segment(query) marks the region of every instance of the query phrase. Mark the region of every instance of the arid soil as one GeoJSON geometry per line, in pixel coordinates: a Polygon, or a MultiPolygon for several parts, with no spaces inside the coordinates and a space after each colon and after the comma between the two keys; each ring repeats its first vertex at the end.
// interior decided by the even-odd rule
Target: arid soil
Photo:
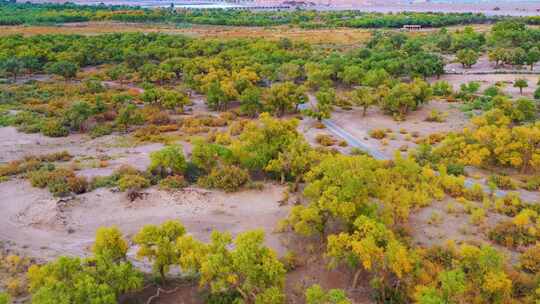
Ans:
{"type": "MultiPolygon", "coordinates": [[[[115,192],[110,189],[101,189],[71,198],[56,199],[46,190],[31,187],[28,181],[23,179],[14,179],[0,184],[0,208],[3,214],[3,219],[0,223],[0,239],[28,252],[30,255],[51,258],[61,254],[85,255],[94,238],[95,230],[101,226],[117,225],[123,232],[129,235],[140,229],[143,225],[152,223],[157,224],[169,219],[177,219],[183,222],[190,232],[203,239],[207,238],[213,229],[226,230],[234,234],[250,229],[263,228],[267,233],[267,243],[281,254],[284,250],[277,236],[272,233],[278,221],[288,214],[288,207],[280,207],[279,201],[282,195],[283,187],[267,183],[263,190],[248,190],[232,194],[195,188],[188,188],[175,192],[167,192],[152,188],[145,192],[143,198],[132,203],[127,198],[125,193],[115,192]]],[[[114,136],[93,140],[77,135],[57,139],[49,138],[34,134],[22,134],[11,128],[0,128],[0,136],[7,144],[0,146],[0,157],[3,162],[23,157],[29,153],[40,154],[66,150],[77,158],[102,154],[116,157],[108,161],[108,166],[104,168],[84,168],[76,173],[88,177],[109,175],[116,168],[126,163],[140,169],[145,169],[149,163],[149,153],[161,148],[162,144],[148,144],[129,148],[107,147],[113,142],[114,136]]]]}
{"type": "Polygon", "coordinates": [[[490,73],[494,74],[499,73],[508,73],[517,74],[521,73],[526,74],[540,74],[540,65],[537,64],[533,65],[533,69],[530,68],[530,66],[525,66],[517,67],[506,65],[502,65],[496,66],[494,62],[490,62],[487,55],[482,55],[474,65],[470,68],[464,68],[461,63],[455,62],[455,56],[450,56],[444,59],[450,63],[445,66],[445,73],[456,73],[471,74],[480,73],[485,74],[490,73]]]}
{"type": "Polygon", "coordinates": [[[513,87],[514,81],[518,79],[526,79],[528,82],[528,87],[523,89],[523,96],[531,98],[537,87],[537,83],[539,79],[539,75],[529,74],[485,74],[463,75],[456,75],[450,74],[441,76],[438,80],[445,80],[452,84],[455,90],[459,90],[460,85],[471,81],[475,81],[479,82],[481,86],[480,91],[481,92],[488,87],[500,83],[505,84],[502,91],[515,97],[521,97],[520,92],[518,88],[513,87]]]}
{"type": "Polygon", "coordinates": [[[261,228],[267,232],[267,244],[280,253],[284,251],[277,235],[273,231],[278,221],[287,215],[288,207],[280,207],[279,202],[283,188],[275,185],[268,185],[261,191],[247,191],[231,194],[194,188],[187,188],[177,192],[168,192],[152,189],[145,192],[143,199],[131,202],[126,198],[125,193],[113,192],[108,189],[99,189],[92,192],[72,198],[59,199],[51,197],[47,191],[30,187],[27,181],[15,180],[0,184],[0,207],[3,211],[4,219],[0,223],[0,236],[3,240],[36,256],[51,258],[61,254],[86,255],[94,239],[95,231],[98,227],[116,225],[129,236],[146,224],[158,224],[170,219],[180,220],[190,232],[202,239],[207,239],[213,229],[228,231],[234,234],[247,230],[261,228]]]}
{"type": "Polygon", "coordinates": [[[338,110],[333,113],[332,120],[341,127],[357,138],[362,139],[372,148],[379,150],[389,157],[393,157],[395,151],[406,145],[409,149],[415,147],[413,132],[417,138],[427,136],[433,133],[455,131],[461,130],[466,124],[467,120],[465,116],[458,108],[458,103],[451,103],[435,100],[423,106],[418,110],[408,114],[405,121],[397,121],[391,116],[384,113],[377,107],[370,108],[364,117],[361,109],[355,108],[349,111],[343,110],[338,110]],[[368,133],[374,129],[390,129],[393,133],[387,136],[388,145],[384,145],[383,141],[371,138],[368,133]],[[425,121],[426,117],[430,114],[432,110],[448,113],[447,121],[441,123],[425,121]],[[407,135],[413,137],[408,140],[407,135]],[[400,131],[407,132],[401,135],[400,131]]]}

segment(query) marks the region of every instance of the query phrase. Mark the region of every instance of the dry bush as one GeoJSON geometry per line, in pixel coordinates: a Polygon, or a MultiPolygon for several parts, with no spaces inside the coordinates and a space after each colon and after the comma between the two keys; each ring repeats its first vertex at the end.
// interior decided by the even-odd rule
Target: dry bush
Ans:
{"type": "Polygon", "coordinates": [[[370,137],[376,139],[382,139],[386,137],[387,135],[385,130],[381,129],[373,129],[369,131],[369,133],[370,137]]]}
{"type": "Polygon", "coordinates": [[[505,246],[509,248],[514,248],[520,246],[527,246],[535,243],[539,241],[537,236],[529,227],[525,226],[516,225],[513,220],[509,220],[498,223],[493,229],[489,231],[488,235],[490,239],[498,244],[505,246]]]}
{"type": "Polygon", "coordinates": [[[526,208],[526,204],[522,201],[518,193],[508,193],[507,195],[501,198],[497,198],[494,203],[495,209],[498,213],[504,214],[508,216],[514,216],[518,214],[522,209],[526,208]]]}
{"type": "Polygon", "coordinates": [[[187,186],[188,184],[184,177],[180,175],[170,175],[172,176],[168,176],[160,181],[159,184],[160,188],[166,190],[174,190],[181,189],[187,186]]]}
{"type": "Polygon", "coordinates": [[[67,178],[67,183],[70,190],[72,192],[76,194],[80,194],[85,193],[88,189],[89,184],[86,178],[81,176],[75,176],[67,178]]]}
{"type": "Polygon", "coordinates": [[[538,242],[533,246],[530,247],[521,255],[520,260],[520,265],[523,270],[531,273],[536,274],[540,273],[540,242],[538,242]]]}
{"type": "Polygon", "coordinates": [[[142,109],[142,114],[146,122],[152,124],[161,125],[168,124],[171,120],[167,112],[163,111],[158,107],[151,106],[147,106],[142,109]]]}
{"type": "Polygon", "coordinates": [[[500,175],[492,175],[489,177],[489,181],[493,183],[499,188],[505,190],[516,190],[517,188],[517,184],[513,179],[508,176],[500,175]]]}
{"type": "Polygon", "coordinates": [[[322,123],[323,122],[317,121],[315,122],[314,123],[314,127],[317,129],[323,129],[327,127],[322,123]]]}
{"type": "Polygon", "coordinates": [[[164,125],[158,126],[159,133],[160,132],[172,132],[177,131],[179,130],[179,126],[176,124],[166,124],[168,125],[164,125]]]}
{"type": "Polygon", "coordinates": [[[423,144],[434,145],[441,142],[446,136],[446,134],[444,133],[433,133],[423,138],[419,138],[416,140],[415,141],[416,144],[423,144]]]}
{"type": "Polygon", "coordinates": [[[233,121],[238,117],[237,113],[236,113],[232,111],[226,111],[228,112],[223,112],[219,114],[219,118],[223,119],[224,120],[227,122],[233,121]]]}
{"type": "Polygon", "coordinates": [[[318,134],[315,139],[317,143],[323,146],[332,146],[336,144],[336,141],[332,136],[324,134],[318,134]]]}
{"type": "Polygon", "coordinates": [[[133,132],[133,137],[139,142],[167,142],[168,138],[164,135],[162,133],[159,127],[155,125],[149,125],[140,128],[133,132]]]}

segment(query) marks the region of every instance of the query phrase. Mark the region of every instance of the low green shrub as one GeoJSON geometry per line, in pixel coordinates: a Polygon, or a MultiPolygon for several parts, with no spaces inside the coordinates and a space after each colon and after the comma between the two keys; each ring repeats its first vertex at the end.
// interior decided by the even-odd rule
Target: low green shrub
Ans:
{"type": "Polygon", "coordinates": [[[101,137],[106,135],[110,135],[111,134],[113,130],[111,126],[107,124],[98,124],[90,130],[90,136],[93,138],[101,137]]]}
{"type": "Polygon", "coordinates": [[[52,137],[64,137],[68,135],[69,134],[69,130],[63,124],[59,119],[49,119],[44,122],[41,126],[40,130],[44,135],[52,137]]]}
{"type": "Polygon", "coordinates": [[[113,175],[109,176],[97,176],[92,179],[89,185],[89,189],[91,189],[106,188],[116,187],[118,179],[113,175]]]}
{"type": "Polygon", "coordinates": [[[448,115],[447,113],[436,110],[432,110],[425,120],[429,122],[437,122],[441,123],[446,121],[448,115]]]}
{"type": "Polygon", "coordinates": [[[540,191],[540,176],[535,176],[533,177],[529,177],[525,180],[523,181],[522,188],[527,190],[530,191],[540,191]]]}
{"type": "Polygon", "coordinates": [[[49,192],[55,196],[65,196],[71,193],[79,194],[84,193],[88,190],[88,183],[85,177],[79,177],[71,170],[59,168],[50,170],[47,168],[42,168],[42,169],[35,171],[29,173],[29,179],[32,186],[40,188],[48,188],[49,192]]]}
{"type": "Polygon", "coordinates": [[[465,174],[465,170],[464,165],[455,163],[451,163],[447,165],[447,173],[451,175],[458,176],[464,175],[465,174]]]}
{"type": "Polygon", "coordinates": [[[8,126],[16,124],[15,123],[15,116],[4,112],[2,113],[0,113],[0,127],[4,127],[8,126]]]}
{"type": "Polygon", "coordinates": [[[489,177],[489,181],[493,183],[499,188],[505,190],[515,190],[517,189],[517,185],[515,181],[510,178],[511,177],[500,175],[492,175],[489,177]]]}
{"type": "Polygon", "coordinates": [[[126,174],[121,177],[118,181],[118,186],[121,192],[122,191],[137,191],[141,190],[150,186],[150,182],[148,179],[141,175],[137,174],[126,174]]]}

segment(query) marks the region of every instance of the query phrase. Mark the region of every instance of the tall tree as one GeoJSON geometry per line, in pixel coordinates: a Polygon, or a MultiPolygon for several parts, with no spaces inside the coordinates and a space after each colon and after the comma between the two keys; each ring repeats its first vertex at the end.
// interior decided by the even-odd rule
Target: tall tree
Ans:
{"type": "Polygon", "coordinates": [[[185,234],[186,231],[183,225],[177,221],[167,221],[158,226],[154,225],[146,225],[134,236],[133,240],[139,247],[137,253],[137,257],[142,258],[147,258],[151,261],[153,261],[153,268],[156,273],[160,275],[161,279],[164,281],[171,265],[176,265],[180,255],[176,247],[176,242],[178,238],[185,234]]]}

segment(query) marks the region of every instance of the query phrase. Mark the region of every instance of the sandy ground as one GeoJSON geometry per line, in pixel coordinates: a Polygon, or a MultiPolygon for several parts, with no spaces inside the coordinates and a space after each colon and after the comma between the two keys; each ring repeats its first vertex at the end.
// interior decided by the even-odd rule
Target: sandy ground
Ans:
{"type": "Polygon", "coordinates": [[[531,73],[540,74],[540,64],[534,64],[532,71],[529,66],[523,66],[519,67],[508,65],[502,65],[496,66],[494,62],[490,62],[487,55],[482,55],[474,65],[470,68],[464,68],[461,63],[453,62],[456,56],[446,56],[446,60],[453,63],[450,63],[445,66],[445,73],[461,73],[465,74],[486,73],[513,73],[518,74],[522,73],[524,74],[531,73]]]}
{"type": "Polygon", "coordinates": [[[105,168],[99,168],[100,171],[93,172],[95,168],[89,168],[81,170],[80,174],[86,175],[90,177],[97,175],[107,175],[115,169],[123,164],[129,164],[141,170],[145,170],[149,162],[149,154],[154,151],[159,150],[164,145],[155,143],[136,146],[122,146],[121,140],[125,137],[122,135],[111,135],[93,139],[87,136],[79,134],[70,135],[69,137],[55,138],[47,137],[38,133],[32,134],[26,134],[19,132],[13,127],[4,127],[0,129],[0,138],[4,144],[0,146],[0,163],[20,159],[28,155],[39,155],[63,151],[67,151],[77,159],[107,157],[112,159],[108,160],[109,165],[105,168]],[[99,172],[104,174],[97,174],[99,172]]]}
{"type": "Polygon", "coordinates": [[[145,194],[143,199],[130,202],[124,193],[114,192],[108,189],[101,189],[72,198],[62,199],[53,198],[46,190],[32,188],[26,180],[12,180],[0,184],[0,209],[3,215],[0,225],[0,238],[4,241],[32,256],[51,258],[62,254],[79,255],[86,255],[94,239],[96,229],[102,226],[117,225],[127,236],[134,235],[144,224],[159,224],[166,220],[175,219],[183,222],[188,231],[203,240],[208,239],[210,232],[215,229],[230,232],[234,234],[251,229],[264,229],[267,234],[267,244],[281,254],[285,251],[277,235],[272,233],[278,221],[288,215],[288,207],[280,207],[278,202],[281,198],[283,188],[276,185],[268,185],[261,191],[244,191],[232,194],[195,188],[187,188],[181,191],[168,192],[150,188],[145,194]]]}
{"type": "MultiPolygon", "coordinates": [[[[413,240],[418,246],[428,247],[436,245],[444,245],[450,240],[454,241],[458,244],[469,243],[480,245],[488,245],[493,246],[504,253],[510,259],[512,263],[517,263],[519,259],[520,254],[519,250],[509,248],[496,244],[490,240],[487,235],[490,229],[494,228],[499,222],[510,219],[510,217],[493,212],[487,212],[486,217],[484,222],[476,225],[471,222],[471,216],[464,211],[464,205],[451,198],[447,198],[441,201],[435,201],[429,206],[411,213],[408,224],[411,229],[413,240]],[[456,211],[448,212],[447,207],[450,203],[456,211]]],[[[473,206],[480,208],[482,204],[475,202],[470,202],[473,206]]]]}
{"type": "MultiPolygon", "coordinates": [[[[539,75],[523,74],[506,74],[464,75],[455,75],[450,74],[441,76],[438,80],[444,80],[452,84],[455,90],[459,90],[459,85],[473,81],[478,81],[481,85],[480,92],[492,85],[494,85],[499,82],[505,85],[503,89],[504,92],[513,96],[514,97],[518,97],[523,96],[531,98],[533,97],[534,92],[538,86],[537,83],[539,79],[539,75]],[[513,87],[514,81],[522,78],[528,80],[528,87],[523,89],[523,95],[520,95],[520,92],[518,88],[513,87]]],[[[434,81],[438,79],[433,79],[434,81]]]]}
{"type": "Polygon", "coordinates": [[[380,150],[388,157],[393,157],[395,151],[406,144],[409,149],[417,145],[411,140],[406,140],[406,134],[400,134],[400,130],[404,129],[408,134],[417,133],[420,138],[436,132],[445,132],[461,130],[466,125],[467,121],[465,115],[457,108],[459,103],[451,103],[440,101],[432,101],[418,110],[408,114],[405,121],[396,121],[389,115],[385,114],[377,107],[373,107],[368,110],[365,118],[362,114],[362,109],[356,108],[350,111],[341,110],[339,109],[333,113],[332,120],[338,125],[350,133],[357,138],[364,140],[369,147],[380,150]],[[388,145],[384,146],[381,140],[374,139],[369,136],[369,132],[374,129],[391,129],[395,140],[388,136],[388,145]],[[429,114],[434,110],[447,113],[448,117],[446,121],[441,123],[424,121],[429,114]]]}
{"type": "MultiPolygon", "coordinates": [[[[287,216],[288,208],[279,206],[283,188],[276,185],[267,185],[263,191],[248,191],[232,194],[193,188],[171,193],[154,189],[149,189],[143,199],[130,204],[124,193],[113,192],[108,189],[101,189],[69,199],[61,200],[52,197],[48,191],[31,187],[27,180],[15,179],[0,184],[0,209],[4,215],[0,221],[0,240],[16,244],[18,248],[26,248],[30,255],[51,258],[59,254],[83,254],[94,238],[95,230],[101,226],[118,225],[124,233],[131,234],[140,229],[142,225],[150,223],[160,223],[167,219],[178,219],[185,223],[189,231],[202,238],[207,237],[212,229],[226,230],[235,234],[242,231],[258,228],[266,229],[268,236],[268,244],[279,252],[284,250],[278,239],[271,234],[278,220],[287,216]]],[[[118,147],[113,145],[120,136],[113,135],[91,140],[87,136],[74,135],[64,138],[51,138],[36,134],[23,134],[10,127],[0,128],[0,139],[7,144],[0,145],[0,160],[4,162],[20,158],[30,153],[41,154],[66,150],[84,163],[84,157],[109,156],[108,166],[104,168],[94,167],[84,168],[76,173],[88,177],[109,175],[119,166],[128,164],[144,171],[149,164],[149,154],[163,147],[163,144],[146,144],[133,147],[118,147]]],[[[186,154],[190,154],[190,145],[182,143],[186,154]]]]}

